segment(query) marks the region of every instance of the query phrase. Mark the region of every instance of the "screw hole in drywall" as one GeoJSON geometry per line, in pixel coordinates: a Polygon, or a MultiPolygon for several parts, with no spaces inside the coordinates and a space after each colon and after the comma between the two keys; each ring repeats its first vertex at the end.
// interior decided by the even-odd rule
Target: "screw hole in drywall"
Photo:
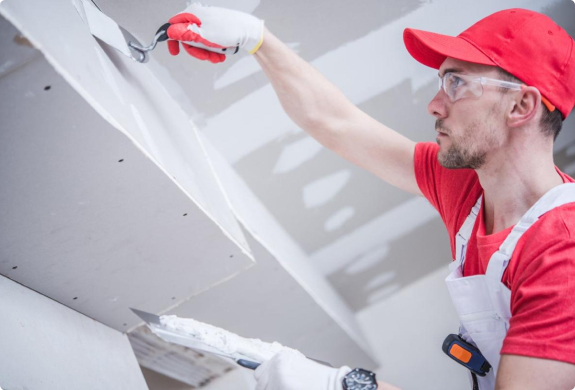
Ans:
{"type": "Polygon", "coordinates": [[[125,323],[123,323],[123,326],[127,326],[127,324],[125,323]]]}
{"type": "Polygon", "coordinates": [[[13,266],[12,268],[13,270],[17,269],[17,266],[13,266]]]}
{"type": "Polygon", "coordinates": [[[234,255],[233,254],[228,257],[233,258],[234,255]]]}
{"type": "Polygon", "coordinates": [[[184,212],[183,216],[187,216],[189,214],[185,213],[184,212]]]}
{"type": "Polygon", "coordinates": [[[51,87],[52,86],[48,85],[44,87],[44,90],[47,91],[51,89],[51,87]]]}
{"type": "Polygon", "coordinates": [[[120,163],[124,161],[124,159],[121,159],[117,161],[120,162],[120,163]]]}
{"type": "Polygon", "coordinates": [[[74,297],[73,300],[77,300],[77,297],[74,297]]]}
{"type": "Polygon", "coordinates": [[[173,300],[174,300],[177,298],[175,297],[170,298],[173,300]]]}

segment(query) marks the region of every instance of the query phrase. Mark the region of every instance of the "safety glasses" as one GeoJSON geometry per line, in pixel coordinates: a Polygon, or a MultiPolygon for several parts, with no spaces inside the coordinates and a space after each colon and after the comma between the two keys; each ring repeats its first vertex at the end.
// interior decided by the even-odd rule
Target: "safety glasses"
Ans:
{"type": "MultiPolygon", "coordinates": [[[[478,98],[483,94],[484,86],[488,85],[518,91],[522,89],[525,85],[501,80],[453,73],[451,72],[446,72],[443,76],[439,78],[439,89],[443,89],[452,102],[465,98],[478,98]]],[[[556,108],[545,98],[541,96],[542,101],[551,112],[556,108]]]]}

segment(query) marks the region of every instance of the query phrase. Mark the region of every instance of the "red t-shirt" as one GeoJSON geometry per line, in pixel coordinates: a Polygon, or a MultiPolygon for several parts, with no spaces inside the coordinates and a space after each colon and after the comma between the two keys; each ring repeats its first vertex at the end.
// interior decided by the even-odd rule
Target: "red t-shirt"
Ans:
{"type": "MultiPolygon", "coordinates": [[[[511,314],[510,326],[501,353],[557,360],[575,364],[575,202],[554,209],[542,216],[519,240],[502,280],[511,289],[511,314]]],[[[483,190],[475,171],[470,169],[451,170],[442,167],[437,160],[439,145],[432,143],[417,143],[415,151],[414,164],[417,183],[423,194],[438,211],[449,233],[452,254],[455,258],[455,237],[483,190]]],[[[482,206],[469,241],[464,268],[465,276],[485,274],[489,260],[511,231],[512,227],[490,235],[485,234],[484,215],[482,206]]],[[[572,178],[556,169],[565,182],[575,182],[572,178]]]]}

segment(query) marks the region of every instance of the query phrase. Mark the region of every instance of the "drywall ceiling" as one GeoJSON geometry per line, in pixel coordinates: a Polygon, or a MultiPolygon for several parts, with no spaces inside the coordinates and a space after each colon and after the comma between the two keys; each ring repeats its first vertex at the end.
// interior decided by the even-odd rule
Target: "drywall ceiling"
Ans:
{"type": "MultiPolygon", "coordinates": [[[[425,200],[415,198],[390,186],[325,149],[295,126],[283,112],[271,87],[252,56],[237,54],[218,66],[197,61],[184,54],[173,58],[162,43],[152,55],[166,70],[165,79],[177,81],[171,91],[201,130],[226,159],[301,249],[342,294],[353,309],[359,310],[400,290],[432,271],[448,263],[450,256],[448,241],[441,221],[425,200]],[[426,261],[411,265],[423,256],[426,261]]],[[[437,91],[436,71],[425,67],[411,58],[403,46],[402,33],[404,28],[411,27],[455,35],[488,14],[504,8],[521,7],[547,13],[575,37],[575,5],[569,0],[457,1],[453,0],[365,1],[360,4],[341,0],[292,1],[256,0],[204,0],[209,5],[230,7],[251,13],[265,20],[267,27],[342,89],[351,100],[370,115],[416,141],[434,141],[434,119],[427,114],[426,106],[437,91]]],[[[168,2],[95,0],[102,10],[143,41],[149,41],[156,29],[174,14],[186,8],[185,0],[173,0],[168,2]]],[[[575,142],[575,120],[571,117],[564,125],[563,133],[557,141],[558,166],[575,175],[575,155],[567,148],[575,142]]]]}
{"type": "Polygon", "coordinates": [[[154,312],[160,312],[252,266],[253,262],[206,213],[124,135],[109,124],[74,90],[10,23],[1,18],[0,84],[2,128],[0,137],[0,273],[57,301],[122,332],[141,322],[128,308],[135,307],[154,312]]]}
{"type": "MultiPolygon", "coordinates": [[[[200,207],[182,210],[182,204],[154,187],[173,188],[186,200],[183,187],[162,185],[161,178],[172,185],[165,164],[155,171],[154,158],[170,157],[157,147],[151,151],[141,146],[160,146],[127,130],[119,123],[126,120],[123,111],[118,121],[101,106],[111,104],[104,97],[119,98],[122,105],[143,103],[132,88],[152,63],[131,65],[143,67],[133,73],[118,57],[99,46],[87,46],[97,54],[98,66],[92,67],[89,50],[83,61],[71,61],[62,53],[83,50],[79,36],[62,49],[56,45],[74,28],[77,36],[89,34],[72,5],[61,1],[62,13],[48,25],[36,18],[43,10],[22,8],[15,3],[0,9],[25,30],[51,61],[50,66],[41,56],[22,66],[13,66],[3,79],[6,93],[20,93],[5,109],[7,121],[11,126],[4,141],[6,168],[2,173],[8,185],[4,192],[7,220],[14,223],[14,231],[7,235],[9,250],[2,257],[7,275],[22,283],[118,329],[129,329],[133,322],[113,323],[128,316],[127,305],[155,312],[167,311],[185,317],[192,317],[234,330],[240,325],[243,335],[278,340],[334,362],[355,361],[366,367],[375,366],[347,308],[322,278],[305,277],[296,271],[294,254],[301,263],[303,255],[283,243],[281,251],[268,242],[277,254],[273,254],[248,235],[259,250],[257,272],[235,284],[228,281],[213,294],[203,293],[190,300],[193,311],[180,301],[191,295],[180,292],[212,286],[211,272],[231,276],[250,262],[242,255],[251,245],[245,241],[232,252],[220,240],[233,234],[204,226],[200,207]],[[36,90],[36,84],[50,77],[50,88],[36,90]],[[48,221],[43,222],[44,208],[53,213],[48,221]],[[19,203],[17,195],[25,190],[30,194],[19,203]],[[23,207],[34,203],[32,213],[24,214],[23,207]],[[102,72],[109,75],[103,83],[97,83],[102,72]],[[22,114],[33,110],[43,115],[36,116],[22,114]],[[53,33],[45,37],[38,33],[49,29],[53,33]],[[21,153],[30,145],[37,147],[26,154],[21,153]],[[53,64],[66,80],[51,69],[53,64]],[[117,96],[105,96],[110,88],[117,96]],[[220,260],[221,251],[226,251],[225,261],[220,260]],[[33,241],[32,249],[26,247],[26,241],[33,241]],[[39,24],[29,29],[31,19],[39,24]],[[13,270],[8,262],[19,263],[13,270]],[[112,59],[113,66],[108,66],[106,58],[112,59]],[[76,94],[66,81],[83,95],[76,94]],[[289,261],[290,273],[283,268],[289,261]],[[114,83],[126,87],[114,89],[114,83]],[[90,111],[90,103],[98,112],[90,111]],[[29,218],[19,220],[21,214],[29,218]]],[[[240,187],[225,160],[198,137],[202,149],[191,154],[187,164],[193,164],[202,156],[218,158],[218,171],[225,170],[225,186],[233,196],[224,206],[233,205],[252,230],[273,241],[283,241],[281,229],[277,229],[246,189],[240,187]]],[[[162,103],[159,118],[172,125],[169,109],[179,107],[168,97],[162,103]]],[[[168,134],[173,128],[157,126],[149,135],[168,134]]],[[[208,192],[206,176],[196,183],[201,190],[208,192]]],[[[202,206],[211,212],[201,200],[187,205],[202,206]]],[[[139,107],[154,112],[158,108],[152,105],[139,107]]],[[[233,237],[247,237],[240,229],[233,237]]],[[[85,44],[97,42],[90,36],[85,44]]],[[[145,86],[150,86],[153,80],[145,79],[145,86]]]]}

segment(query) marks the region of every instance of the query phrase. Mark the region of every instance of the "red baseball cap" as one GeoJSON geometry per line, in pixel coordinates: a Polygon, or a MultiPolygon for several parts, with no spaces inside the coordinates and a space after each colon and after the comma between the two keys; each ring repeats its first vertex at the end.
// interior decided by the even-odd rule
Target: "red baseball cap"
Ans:
{"type": "Polygon", "coordinates": [[[533,11],[522,9],[509,9],[494,13],[479,21],[456,37],[407,28],[404,32],[403,37],[406,48],[415,59],[426,66],[438,69],[447,57],[474,63],[500,67],[523,81],[527,85],[536,87],[543,96],[543,102],[551,109],[558,108],[565,120],[575,105],[575,42],[567,33],[547,16],[533,11]]]}

